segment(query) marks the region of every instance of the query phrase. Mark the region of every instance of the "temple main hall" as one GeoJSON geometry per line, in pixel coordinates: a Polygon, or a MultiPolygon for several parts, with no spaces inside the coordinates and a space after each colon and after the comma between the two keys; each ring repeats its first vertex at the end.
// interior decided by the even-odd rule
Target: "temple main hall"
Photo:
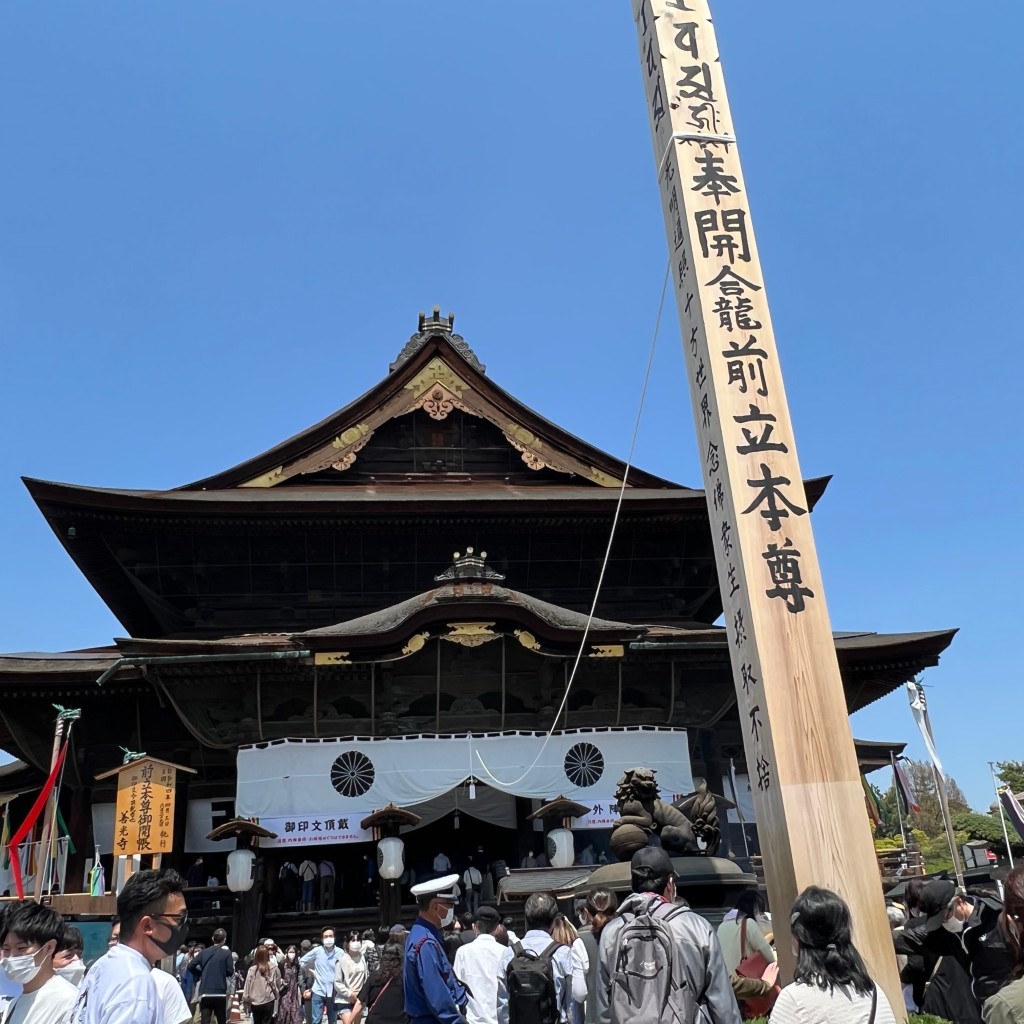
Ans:
{"type": "MultiPolygon", "coordinates": [[[[61,811],[75,846],[61,886],[80,891],[87,859],[97,849],[111,870],[114,782],[95,778],[121,763],[124,748],[193,769],[179,774],[173,852],[164,861],[184,869],[202,852],[223,879],[223,848],[205,838],[213,825],[236,815],[256,818],[279,834],[265,849],[270,876],[284,857],[329,856],[339,868],[339,901],[360,899],[360,864],[374,849],[358,818],[391,803],[417,811],[422,821],[406,836],[407,862],[429,864],[441,850],[454,862],[478,849],[515,867],[542,848],[542,822],[527,819],[542,803],[564,795],[591,808],[573,821],[577,852],[605,856],[615,785],[624,765],[654,767],[663,792],[681,797],[701,780],[740,809],[723,807],[727,855],[757,852],[757,839],[732,676],[705,493],[626,465],[571,434],[501,389],[448,318],[434,310],[404,345],[381,346],[381,362],[400,348],[380,383],[325,420],[216,475],[161,492],[24,480],[48,527],[123,627],[123,635],[84,651],[0,655],[0,746],[19,760],[1,772],[0,789],[20,816],[49,771],[55,705],[80,708],[61,789],[61,811]],[[614,534],[600,591],[598,584],[614,522],[614,534]]],[[[956,631],[891,634],[854,630],[834,634],[848,710],[853,713],[936,664],[956,631]]],[[[825,497],[827,478],[803,481],[808,508],[825,497]]]]}

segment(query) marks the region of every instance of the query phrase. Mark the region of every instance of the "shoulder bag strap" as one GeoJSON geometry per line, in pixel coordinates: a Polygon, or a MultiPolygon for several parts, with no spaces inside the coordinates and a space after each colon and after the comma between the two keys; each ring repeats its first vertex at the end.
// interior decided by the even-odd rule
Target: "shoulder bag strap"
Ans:
{"type": "Polygon", "coordinates": [[[870,1014],[868,1021],[868,1024],[875,1024],[877,1005],[878,990],[877,985],[874,985],[872,992],[872,1000],[870,1014]]]}
{"type": "Polygon", "coordinates": [[[554,939],[544,950],[540,955],[540,958],[549,962],[550,962],[558,950],[563,945],[554,939]]]}
{"type": "MultiPolygon", "coordinates": [[[[369,1015],[377,1004],[384,993],[387,989],[393,979],[394,975],[391,976],[380,991],[367,1011],[367,1016],[369,1015]]],[[[868,1023],[873,1024],[873,1020],[868,1023]]]]}

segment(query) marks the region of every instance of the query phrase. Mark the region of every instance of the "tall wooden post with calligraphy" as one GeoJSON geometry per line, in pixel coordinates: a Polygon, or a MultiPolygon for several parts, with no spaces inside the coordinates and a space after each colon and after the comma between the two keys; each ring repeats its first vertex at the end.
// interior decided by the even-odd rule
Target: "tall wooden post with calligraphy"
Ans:
{"type": "Polygon", "coordinates": [[[114,769],[96,776],[97,782],[117,775],[117,788],[113,848],[114,856],[130,857],[145,854],[153,856],[153,867],[159,867],[163,853],[169,853],[173,849],[176,772],[180,771],[195,774],[194,769],[142,755],[114,769]]]}
{"type": "Polygon", "coordinates": [[[903,1002],[813,536],[714,31],[707,0],[632,0],[648,111],[708,503],[748,767],[753,790],[776,937],[784,974],[792,975],[788,910],[797,893],[812,883],[838,891],[851,904],[856,943],[899,1016],[903,1002]]]}

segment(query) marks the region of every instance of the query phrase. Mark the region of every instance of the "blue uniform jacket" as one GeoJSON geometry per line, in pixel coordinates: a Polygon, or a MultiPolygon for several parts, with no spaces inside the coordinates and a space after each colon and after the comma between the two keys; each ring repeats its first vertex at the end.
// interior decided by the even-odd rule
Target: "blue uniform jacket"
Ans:
{"type": "Polygon", "coordinates": [[[412,1024],[424,1022],[438,1022],[442,1024],[462,1024],[464,1018],[461,1009],[467,1001],[465,988],[455,976],[442,944],[440,931],[422,917],[418,917],[411,930],[406,945],[403,971],[405,1010],[412,1024]]]}

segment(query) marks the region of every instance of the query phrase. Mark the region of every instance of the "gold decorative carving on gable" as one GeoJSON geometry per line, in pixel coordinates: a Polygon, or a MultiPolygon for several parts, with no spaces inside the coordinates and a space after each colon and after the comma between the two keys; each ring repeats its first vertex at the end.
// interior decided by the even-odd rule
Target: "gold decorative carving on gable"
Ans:
{"type": "Polygon", "coordinates": [[[611,476],[593,467],[590,467],[590,475],[593,480],[601,486],[606,487],[621,487],[622,481],[611,476]]]}
{"type": "Polygon", "coordinates": [[[541,646],[533,634],[525,630],[516,629],[513,633],[522,646],[530,650],[539,650],[541,646]]]}
{"type": "Polygon", "coordinates": [[[494,622],[448,622],[449,634],[443,634],[441,638],[467,647],[476,647],[495,639],[499,638],[500,634],[494,633],[492,629],[494,622]]]}
{"type": "Polygon", "coordinates": [[[332,448],[339,450],[355,445],[361,440],[365,444],[373,432],[368,423],[359,423],[343,431],[332,443],[332,448]]]}
{"type": "Polygon", "coordinates": [[[430,632],[422,632],[412,636],[407,643],[402,649],[402,654],[409,655],[422,650],[430,636],[430,632]]]}
{"type": "Polygon", "coordinates": [[[604,658],[619,658],[624,657],[624,645],[593,645],[587,657],[604,658]]]}
{"type": "Polygon", "coordinates": [[[455,395],[461,397],[465,391],[470,390],[468,385],[439,358],[435,357],[413,378],[405,385],[405,389],[411,391],[417,398],[436,384],[440,384],[455,395]]]}
{"type": "Polygon", "coordinates": [[[512,436],[506,433],[504,436],[511,446],[520,452],[523,461],[529,469],[536,471],[547,467],[548,465],[543,458],[524,444],[518,441],[512,436]]]}
{"type": "MultiPolygon", "coordinates": [[[[352,444],[341,458],[330,463],[331,467],[338,471],[343,471],[348,469],[356,460],[356,453],[362,449],[368,442],[373,435],[373,431],[369,431],[364,437],[352,444]]],[[[351,432],[346,431],[346,434],[351,432]]]]}
{"type": "Polygon", "coordinates": [[[421,408],[433,419],[439,421],[444,420],[455,408],[466,411],[466,407],[459,398],[441,383],[436,383],[433,387],[429,389],[414,403],[413,408],[421,408]]]}
{"type": "Polygon", "coordinates": [[[330,665],[348,665],[352,663],[349,657],[349,652],[316,652],[314,655],[314,664],[327,666],[330,665]]]}
{"type": "Polygon", "coordinates": [[[271,487],[284,478],[284,470],[283,466],[278,466],[264,474],[239,484],[239,487],[249,487],[264,488],[271,487]]]}

